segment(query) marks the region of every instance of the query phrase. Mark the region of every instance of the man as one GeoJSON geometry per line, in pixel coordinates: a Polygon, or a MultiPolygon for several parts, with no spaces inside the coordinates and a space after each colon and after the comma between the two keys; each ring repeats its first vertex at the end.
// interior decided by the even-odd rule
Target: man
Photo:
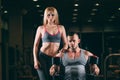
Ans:
{"type": "MultiPolygon", "coordinates": [[[[65,80],[86,80],[86,64],[88,63],[89,57],[91,57],[95,58],[94,61],[89,61],[92,63],[89,63],[90,67],[90,72],[95,75],[98,75],[100,71],[96,63],[97,63],[97,56],[94,55],[90,52],[79,47],[80,40],[78,34],[74,33],[75,34],[69,35],[67,37],[69,47],[67,51],[64,53],[60,53],[57,55],[55,56],[58,57],[62,57],[62,61],[63,65],[65,68],[65,80]]],[[[60,71],[60,67],[56,66],[57,65],[52,65],[52,67],[50,69],[50,75],[54,75],[56,71],[56,70],[60,71]]]]}

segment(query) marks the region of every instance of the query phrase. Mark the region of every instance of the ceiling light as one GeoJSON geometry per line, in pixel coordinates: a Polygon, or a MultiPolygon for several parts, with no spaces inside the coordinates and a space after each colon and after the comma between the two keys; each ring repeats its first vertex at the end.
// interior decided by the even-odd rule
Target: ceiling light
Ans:
{"type": "Polygon", "coordinates": [[[39,10],[37,11],[41,13],[42,11],[43,10],[39,10]]]}
{"type": "Polygon", "coordinates": [[[79,4],[74,4],[74,6],[79,6],[79,4]]]}
{"type": "Polygon", "coordinates": [[[33,0],[35,2],[39,0],[33,0]]]}
{"type": "Polygon", "coordinates": [[[79,14],[73,13],[73,16],[77,16],[79,14]]]}
{"type": "Polygon", "coordinates": [[[74,9],[74,11],[78,11],[78,9],[74,9]]]}
{"type": "Polygon", "coordinates": [[[111,18],[115,18],[114,14],[112,17],[111,15],[111,18]]]}
{"type": "Polygon", "coordinates": [[[99,6],[99,3],[96,3],[95,6],[99,6]]]}
{"type": "Polygon", "coordinates": [[[92,9],[92,11],[97,11],[99,9],[92,9]]]}
{"type": "Polygon", "coordinates": [[[78,22],[75,20],[71,21],[74,22],[78,22]]]}
{"type": "Polygon", "coordinates": [[[36,7],[40,7],[40,5],[36,5],[36,7]]]}
{"type": "Polygon", "coordinates": [[[90,15],[95,15],[95,13],[91,13],[90,15]]]}
{"type": "Polygon", "coordinates": [[[7,9],[6,11],[5,9],[4,13],[8,13],[7,9]]]}
{"type": "Polygon", "coordinates": [[[117,9],[120,10],[120,8],[117,9]]]}
{"type": "Polygon", "coordinates": [[[91,18],[90,20],[89,18],[88,22],[92,22],[91,18]]]}
{"type": "Polygon", "coordinates": [[[73,17],[72,19],[77,19],[77,17],[73,17]]]}

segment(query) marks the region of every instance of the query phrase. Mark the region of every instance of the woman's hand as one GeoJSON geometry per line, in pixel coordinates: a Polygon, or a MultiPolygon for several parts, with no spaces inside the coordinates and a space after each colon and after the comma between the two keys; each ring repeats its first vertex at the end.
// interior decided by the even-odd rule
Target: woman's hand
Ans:
{"type": "Polygon", "coordinates": [[[39,69],[40,65],[40,62],[36,60],[35,62],[34,60],[34,67],[35,69],[39,69]]]}
{"type": "Polygon", "coordinates": [[[60,53],[68,52],[67,51],[67,49],[62,48],[59,52],[60,53]]]}

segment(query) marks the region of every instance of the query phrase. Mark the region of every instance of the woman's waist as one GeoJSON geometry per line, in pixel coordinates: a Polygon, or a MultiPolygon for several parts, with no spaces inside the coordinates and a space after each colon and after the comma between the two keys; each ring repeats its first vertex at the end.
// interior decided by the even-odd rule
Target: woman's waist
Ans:
{"type": "Polygon", "coordinates": [[[39,56],[42,58],[51,59],[54,57],[52,56],[51,56],[45,53],[40,50],[39,52],[39,56]]]}
{"type": "Polygon", "coordinates": [[[41,44],[43,45],[41,46],[56,46],[54,47],[58,46],[59,48],[60,43],[54,42],[45,42],[41,44]]]}
{"type": "Polygon", "coordinates": [[[54,50],[55,49],[47,49],[41,48],[40,50],[43,54],[53,57],[58,53],[58,49],[54,50]]]}

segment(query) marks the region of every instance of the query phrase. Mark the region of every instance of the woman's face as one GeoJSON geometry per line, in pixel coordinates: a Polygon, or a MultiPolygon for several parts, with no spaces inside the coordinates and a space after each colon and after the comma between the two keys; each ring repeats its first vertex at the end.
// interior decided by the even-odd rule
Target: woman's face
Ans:
{"type": "Polygon", "coordinates": [[[55,21],[55,16],[54,12],[50,11],[48,11],[47,15],[47,19],[48,23],[54,23],[55,21]]]}

